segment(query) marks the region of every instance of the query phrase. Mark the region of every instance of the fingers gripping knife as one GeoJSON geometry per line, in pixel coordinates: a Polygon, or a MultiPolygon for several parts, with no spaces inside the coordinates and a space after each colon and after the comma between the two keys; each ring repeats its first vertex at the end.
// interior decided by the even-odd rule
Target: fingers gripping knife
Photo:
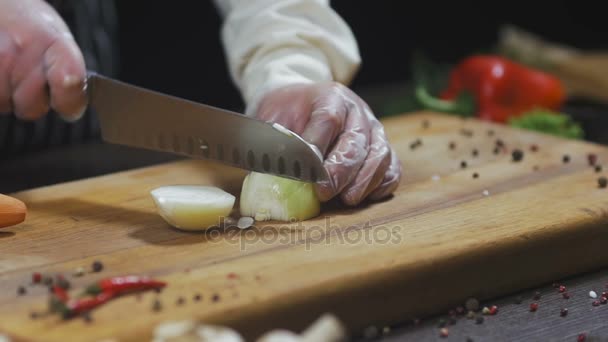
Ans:
{"type": "Polygon", "coordinates": [[[98,115],[101,127],[102,137],[106,142],[172,153],[189,157],[207,159],[243,169],[309,182],[319,182],[328,181],[329,177],[322,163],[323,159],[316,148],[306,142],[296,134],[279,125],[269,123],[236,113],[170,96],[117,81],[95,73],[88,73],[87,88],[91,107],[98,115]]]}

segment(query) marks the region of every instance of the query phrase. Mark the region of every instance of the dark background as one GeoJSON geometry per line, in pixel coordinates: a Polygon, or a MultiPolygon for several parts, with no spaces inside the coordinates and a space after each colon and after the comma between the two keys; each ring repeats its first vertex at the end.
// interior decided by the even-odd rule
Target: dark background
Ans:
{"type": "MultiPolygon", "coordinates": [[[[600,10],[600,2],[582,1],[523,2],[519,3],[494,1],[473,2],[459,1],[377,1],[335,0],[331,4],[349,24],[358,39],[364,64],[351,87],[362,90],[407,81],[410,76],[410,62],[413,51],[421,50],[434,60],[442,62],[453,62],[473,52],[489,48],[496,42],[499,27],[504,24],[513,24],[540,35],[549,40],[582,48],[597,49],[606,47],[608,40],[608,23],[605,19],[605,10],[600,10]]],[[[167,2],[135,1],[117,1],[121,65],[120,77],[127,81],[191,99],[233,109],[242,108],[241,99],[228,76],[220,39],[221,19],[211,1],[174,1],[169,6],[167,2]]]]}
{"type": "MultiPolygon", "coordinates": [[[[362,67],[351,86],[372,108],[379,117],[390,110],[401,113],[391,104],[407,97],[412,56],[418,50],[436,62],[454,63],[471,53],[491,49],[497,41],[499,28],[506,24],[516,25],[549,41],[586,49],[605,49],[608,44],[608,22],[598,2],[585,1],[515,2],[485,1],[481,2],[378,0],[335,0],[330,3],[352,28],[358,41],[363,60],[362,67]]],[[[238,111],[244,109],[241,97],[229,76],[220,36],[222,21],[212,0],[174,1],[48,0],[57,8],[67,21],[84,51],[88,66],[128,82],[184,98],[238,111]]],[[[175,159],[173,155],[133,149],[100,143],[94,116],[88,115],[75,124],[67,124],[55,115],[50,115],[36,123],[20,123],[12,116],[0,116],[0,194],[150,165],[175,159]]],[[[608,107],[575,103],[566,109],[582,123],[590,141],[608,143],[608,107]]]]}

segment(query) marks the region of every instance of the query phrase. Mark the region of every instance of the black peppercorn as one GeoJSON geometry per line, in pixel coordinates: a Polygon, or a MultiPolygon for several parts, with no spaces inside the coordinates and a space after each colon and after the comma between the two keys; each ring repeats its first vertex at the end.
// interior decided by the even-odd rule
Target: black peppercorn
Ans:
{"type": "Polygon", "coordinates": [[[93,261],[92,268],[93,272],[99,272],[103,270],[103,264],[99,261],[95,261],[94,263],[93,261]]]}
{"type": "Polygon", "coordinates": [[[473,178],[477,179],[479,176],[479,174],[478,173],[474,173],[473,176],[473,178]]]}
{"type": "Polygon", "coordinates": [[[567,308],[563,308],[562,310],[561,308],[560,315],[563,317],[567,315],[568,314],[568,310],[567,308]]]}
{"type": "Polygon", "coordinates": [[[212,301],[214,302],[218,302],[220,300],[220,296],[218,294],[214,294],[212,297],[212,301]]]}
{"type": "Polygon", "coordinates": [[[27,294],[25,293],[27,292],[25,287],[23,286],[19,286],[17,292],[19,296],[27,294]]]}
{"type": "Polygon", "coordinates": [[[519,149],[515,149],[512,153],[512,158],[514,162],[518,162],[522,160],[524,155],[523,151],[519,149]]]}
{"type": "Polygon", "coordinates": [[[162,310],[162,306],[161,302],[157,299],[153,302],[152,310],[157,312],[162,310]]]}
{"type": "Polygon", "coordinates": [[[562,159],[563,163],[569,163],[570,161],[570,156],[568,155],[564,155],[562,159]]]}
{"type": "Polygon", "coordinates": [[[595,168],[595,172],[597,173],[601,173],[602,171],[602,166],[600,165],[596,165],[595,168]]]}
{"type": "Polygon", "coordinates": [[[600,177],[598,180],[598,184],[600,188],[606,188],[608,185],[608,179],[605,177],[600,177]]]}
{"type": "Polygon", "coordinates": [[[479,155],[479,151],[476,149],[475,148],[472,152],[472,154],[475,158],[476,157],[479,155]]]}
{"type": "Polygon", "coordinates": [[[463,169],[467,167],[467,162],[466,161],[462,161],[461,164],[461,168],[463,168],[463,169]]]}
{"type": "Polygon", "coordinates": [[[185,303],[185,299],[183,297],[179,297],[176,302],[177,305],[183,305],[185,303]]]}
{"type": "Polygon", "coordinates": [[[497,139],[495,143],[497,147],[504,147],[504,143],[501,139],[497,139]]]}
{"type": "Polygon", "coordinates": [[[193,297],[194,301],[200,301],[202,298],[203,297],[199,294],[195,294],[194,299],[193,297]]]}
{"type": "Polygon", "coordinates": [[[450,142],[449,144],[449,148],[452,150],[454,150],[456,147],[456,143],[454,142],[450,142]]]}

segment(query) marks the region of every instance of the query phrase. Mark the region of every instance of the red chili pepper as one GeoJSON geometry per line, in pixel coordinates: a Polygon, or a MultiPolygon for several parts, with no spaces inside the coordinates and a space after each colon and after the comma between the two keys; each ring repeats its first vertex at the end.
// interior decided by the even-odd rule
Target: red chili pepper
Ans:
{"type": "Polygon", "coordinates": [[[480,118],[485,120],[504,123],[510,118],[519,116],[528,111],[538,108],[557,111],[565,101],[566,95],[565,88],[559,79],[547,73],[533,69],[500,56],[488,55],[473,55],[461,61],[451,73],[447,88],[440,94],[440,98],[428,102],[429,109],[449,109],[449,111],[456,111],[453,106],[462,105],[462,94],[473,95],[476,105],[475,113],[480,118]]]}
{"type": "Polygon", "coordinates": [[[101,280],[95,284],[88,287],[85,291],[85,293],[95,295],[101,293],[110,293],[118,295],[128,292],[141,290],[154,289],[159,289],[167,285],[165,282],[158,281],[145,276],[141,276],[129,275],[130,276],[125,276],[106,278],[101,280]]]}
{"type": "Polygon", "coordinates": [[[78,315],[91,310],[99,306],[104,304],[110,300],[115,297],[115,293],[105,292],[99,294],[94,297],[81,298],[68,302],[63,310],[63,314],[65,318],[67,318],[78,315]]]}

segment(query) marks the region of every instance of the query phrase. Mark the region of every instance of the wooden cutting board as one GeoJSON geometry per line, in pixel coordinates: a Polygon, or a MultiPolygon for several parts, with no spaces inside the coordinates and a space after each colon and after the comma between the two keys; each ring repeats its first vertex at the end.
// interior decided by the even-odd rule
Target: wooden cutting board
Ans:
{"type": "Polygon", "coordinates": [[[566,140],[481,122],[425,112],[385,119],[387,133],[403,162],[405,177],[395,196],[380,203],[369,203],[357,208],[346,208],[336,203],[327,204],[320,217],[300,224],[269,223],[241,232],[186,233],[171,229],[156,213],[149,192],[156,187],[171,184],[214,184],[238,193],[243,172],[198,161],[182,161],[13,194],[28,205],[28,216],[23,224],[0,231],[0,331],[25,340],[149,340],[153,328],[162,321],[194,318],[209,323],[228,324],[251,339],[271,329],[286,328],[299,331],[325,312],[333,313],[356,335],[369,325],[387,325],[450,309],[472,296],[482,299],[549,282],[558,278],[608,265],[608,190],[598,187],[599,173],[589,166],[587,155],[593,152],[608,168],[608,148],[578,141],[566,140]],[[29,313],[46,308],[47,290],[29,285],[32,272],[64,274],[72,283],[74,293],[95,280],[111,275],[146,274],[169,282],[164,292],[118,298],[94,312],[91,324],[79,319],[64,321],[55,316],[31,319],[29,313]],[[70,273],[79,266],[88,267],[97,259],[104,263],[104,271],[73,278],[70,273]],[[509,152],[518,147],[524,152],[523,160],[514,163],[509,152]],[[496,139],[504,141],[508,151],[494,154],[496,139]],[[158,298],[164,310],[154,313],[151,305],[158,298]],[[17,287],[25,285],[29,293],[17,297],[17,287]],[[194,295],[202,294],[202,302],[192,301],[194,295]],[[178,297],[184,297],[186,304],[176,305],[178,297]],[[569,155],[570,161],[564,164],[563,155],[569,155]],[[411,149],[417,138],[422,143],[411,149]]]}

